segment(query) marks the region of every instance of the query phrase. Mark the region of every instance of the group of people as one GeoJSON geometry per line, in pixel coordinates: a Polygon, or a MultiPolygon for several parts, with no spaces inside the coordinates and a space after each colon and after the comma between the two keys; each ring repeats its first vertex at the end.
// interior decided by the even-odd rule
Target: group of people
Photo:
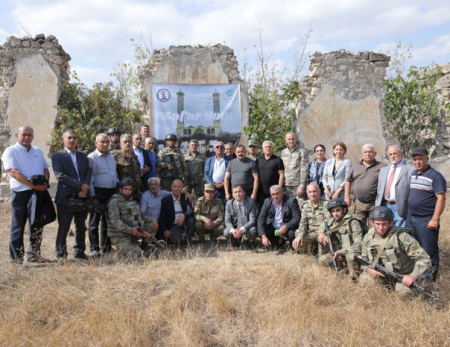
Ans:
{"type": "MultiPolygon", "coordinates": [[[[248,155],[245,146],[216,142],[213,156],[207,158],[198,151],[198,140],[189,141],[189,152],[183,154],[177,147],[177,136],[169,133],[165,139],[166,146],[156,154],[157,141],[150,136],[150,126],[142,125],[140,134],[122,134],[115,126],[96,136],[95,143],[96,150],[88,155],[76,150],[77,134],[69,129],[63,133],[64,149],[52,155],[52,167],[58,183],[56,197],[58,225],[56,251],[58,262],[64,262],[68,255],[66,239],[73,219],[75,223],[74,259],[87,259],[85,242],[86,220],[89,214],[89,236],[91,257],[98,257],[115,247],[117,252],[133,259],[145,255],[154,239],[179,246],[184,241],[189,247],[195,238],[203,242],[206,234],[212,241],[225,237],[236,247],[245,244],[254,249],[259,236],[263,246],[270,249],[289,248],[297,251],[317,255],[319,264],[330,265],[334,261],[354,275],[363,270],[362,280],[373,279],[383,275],[370,267],[359,267],[352,257],[358,253],[375,264],[382,264],[403,275],[403,282],[395,286],[398,292],[410,296],[410,285],[422,277],[435,282],[439,267],[439,219],[445,204],[446,182],[443,176],[428,164],[429,154],[425,147],[417,147],[411,152],[413,167],[403,160],[403,150],[399,145],[390,146],[387,155],[391,164],[386,165],[375,159],[377,152],[372,144],[362,146],[361,160],[355,163],[346,158],[347,146],[342,142],[335,142],[331,159],[326,159],[326,147],[320,144],[314,147],[315,159],[310,162],[307,149],[300,147],[295,132],[288,132],[285,138],[287,147],[276,156],[273,141],[263,141],[262,154],[258,156],[259,144],[253,140],[248,141],[248,155]],[[85,201],[90,201],[95,208],[79,208],[85,201]],[[330,254],[327,242],[332,242],[335,254],[330,254]]],[[[25,254],[23,240],[24,227],[30,211],[29,201],[34,192],[48,189],[49,167],[41,150],[31,145],[34,136],[32,127],[22,126],[16,132],[17,144],[6,149],[2,157],[3,167],[10,175],[12,210],[10,253],[11,261],[22,263],[25,254]],[[48,180],[38,185],[29,178],[40,174],[48,180]]],[[[45,262],[40,253],[42,229],[29,227],[28,262],[45,262]]]]}

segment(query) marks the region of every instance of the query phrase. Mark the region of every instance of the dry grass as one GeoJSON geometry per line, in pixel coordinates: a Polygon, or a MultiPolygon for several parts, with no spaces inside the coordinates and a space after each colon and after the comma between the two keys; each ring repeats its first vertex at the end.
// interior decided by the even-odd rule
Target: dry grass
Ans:
{"type": "MultiPolygon", "coordinates": [[[[7,250],[10,210],[5,203],[0,212],[0,252],[0,346],[345,346],[448,346],[449,311],[422,299],[405,300],[377,286],[361,287],[346,277],[337,278],[332,270],[318,267],[312,257],[287,254],[216,251],[205,253],[197,248],[192,251],[166,254],[158,258],[130,264],[113,258],[85,265],[74,263],[64,266],[55,265],[15,267],[9,263],[7,250]]],[[[450,224],[450,213],[446,208],[441,235],[442,259],[441,275],[438,287],[440,295],[450,302],[449,278],[450,236],[444,231],[450,224]]],[[[54,245],[56,225],[46,228],[43,248],[44,256],[54,259],[54,245]]]]}

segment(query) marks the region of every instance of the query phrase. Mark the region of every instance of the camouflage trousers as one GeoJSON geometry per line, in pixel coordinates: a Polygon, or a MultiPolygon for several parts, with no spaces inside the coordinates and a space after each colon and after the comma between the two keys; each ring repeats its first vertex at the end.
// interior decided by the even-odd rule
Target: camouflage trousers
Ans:
{"type": "MultiPolygon", "coordinates": [[[[343,255],[339,255],[337,261],[338,269],[342,270],[347,268],[351,275],[358,275],[360,268],[359,263],[354,261],[354,254],[352,253],[343,255]]],[[[326,245],[327,249],[327,253],[318,256],[317,260],[319,265],[329,267],[333,266],[333,263],[331,255],[328,245],[326,245]]]]}
{"type": "Polygon", "coordinates": [[[389,280],[380,278],[375,278],[370,275],[366,272],[362,272],[360,276],[359,277],[359,284],[364,286],[365,285],[369,285],[375,283],[379,283],[391,287],[393,286],[397,294],[398,294],[403,297],[411,297],[415,296],[415,294],[412,289],[399,282],[398,282],[394,284],[390,283],[389,280]]]}
{"type": "Polygon", "coordinates": [[[306,233],[303,237],[303,245],[299,247],[296,251],[299,253],[305,253],[309,254],[318,252],[318,247],[322,245],[318,245],[317,237],[317,233],[315,232],[309,232],[311,233],[306,233]]]}
{"type": "Polygon", "coordinates": [[[175,179],[172,177],[164,177],[160,179],[160,184],[161,190],[171,191],[171,187],[172,183],[175,179]]]}
{"type": "Polygon", "coordinates": [[[183,191],[192,194],[192,191],[195,191],[196,199],[197,199],[200,197],[204,196],[204,186],[203,182],[201,183],[188,184],[184,187],[183,191]]]}
{"type": "Polygon", "coordinates": [[[223,235],[224,225],[219,225],[215,227],[212,229],[205,229],[204,227],[204,223],[200,221],[196,221],[195,224],[195,231],[196,231],[200,241],[204,241],[204,234],[206,233],[210,233],[211,240],[215,240],[217,237],[223,235]]]}
{"type": "Polygon", "coordinates": [[[126,257],[126,258],[135,260],[143,256],[143,252],[140,246],[135,237],[130,236],[129,238],[111,238],[111,240],[112,244],[116,246],[117,251],[119,255],[126,257]]]}

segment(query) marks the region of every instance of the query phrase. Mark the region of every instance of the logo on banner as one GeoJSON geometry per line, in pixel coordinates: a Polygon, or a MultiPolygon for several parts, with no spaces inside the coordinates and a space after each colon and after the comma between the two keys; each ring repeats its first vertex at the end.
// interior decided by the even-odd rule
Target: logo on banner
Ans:
{"type": "Polygon", "coordinates": [[[159,89],[157,93],[157,97],[160,102],[165,102],[169,101],[169,100],[171,96],[169,90],[165,89],[159,89]]]}
{"type": "Polygon", "coordinates": [[[228,89],[226,92],[226,93],[228,97],[232,97],[234,94],[234,90],[232,89],[228,89]]]}

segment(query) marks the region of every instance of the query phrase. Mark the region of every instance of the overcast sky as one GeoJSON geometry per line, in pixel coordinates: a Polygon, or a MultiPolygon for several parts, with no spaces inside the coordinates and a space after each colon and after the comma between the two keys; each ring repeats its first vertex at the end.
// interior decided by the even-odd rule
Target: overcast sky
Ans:
{"type": "Polygon", "coordinates": [[[413,58],[409,64],[425,66],[433,62],[440,64],[450,61],[450,6],[448,0],[417,1],[413,0],[367,1],[345,0],[336,1],[322,0],[230,0],[226,1],[206,0],[173,1],[133,0],[70,0],[62,1],[40,0],[0,0],[0,45],[11,35],[20,37],[42,33],[55,35],[65,50],[72,58],[71,65],[85,84],[110,80],[109,74],[117,63],[134,60],[129,38],[152,37],[153,48],[167,48],[171,45],[213,45],[217,43],[225,44],[235,50],[241,70],[247,53],[249,64],[255,64],[258,35],[257,28],[261,26],[265,52],[273,54],[273,61],[283,64],[292,60],[292,44],[309,29],[311,22],[313,30],[307,48],[308,52],[344,49],[354,52],[365,50],[376,51],[392,46],[397,37],[404,42],[413,42],[413,58]]]}

